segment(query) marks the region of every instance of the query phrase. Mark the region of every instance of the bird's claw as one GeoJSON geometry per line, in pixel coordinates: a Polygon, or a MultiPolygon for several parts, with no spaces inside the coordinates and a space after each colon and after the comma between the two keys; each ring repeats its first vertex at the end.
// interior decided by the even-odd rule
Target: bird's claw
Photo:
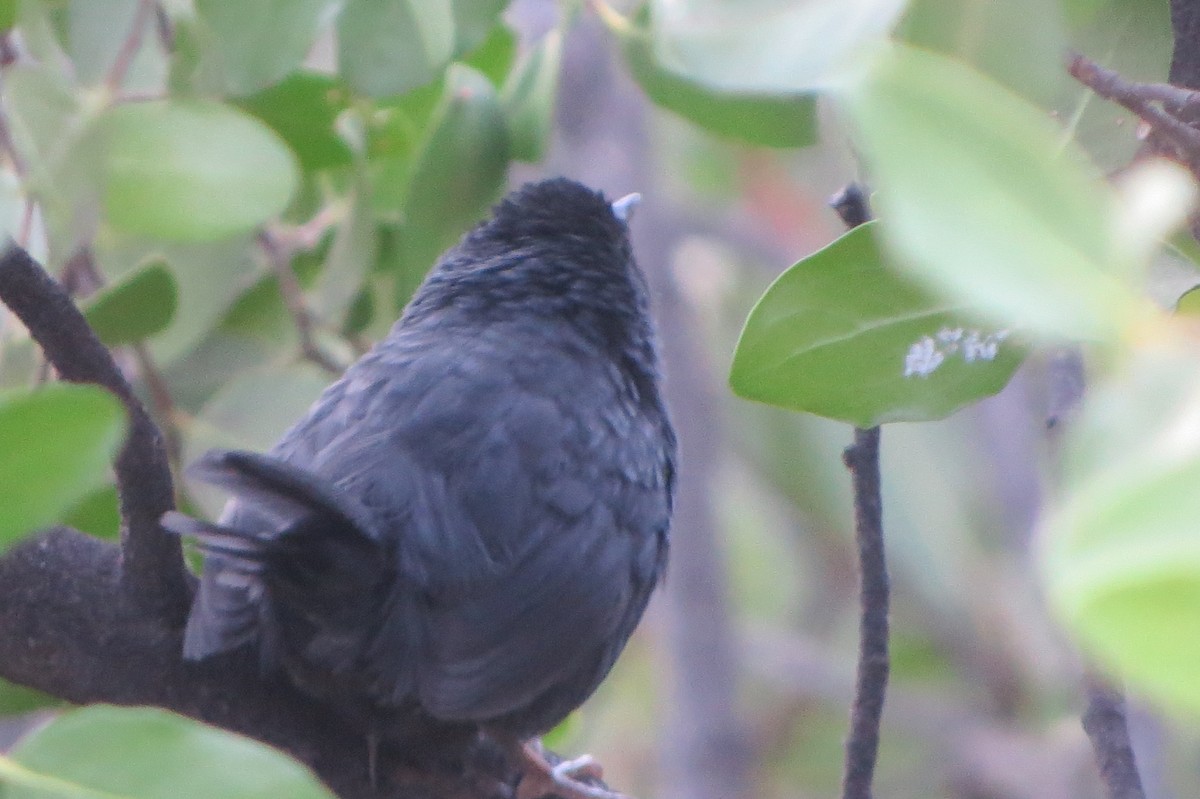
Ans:
{"type": "Polygon", "coordinates": [[[587,784],[582,780],[603,778],[603,768],[591,755],[585,755],[551,766],[545,759],[537,743],[528,743],[521,747],[523,774],[517,790],[517,799],[545,799],[552,796],[564,799],[631,799],[624,795],[606,788],[587,784]]]}

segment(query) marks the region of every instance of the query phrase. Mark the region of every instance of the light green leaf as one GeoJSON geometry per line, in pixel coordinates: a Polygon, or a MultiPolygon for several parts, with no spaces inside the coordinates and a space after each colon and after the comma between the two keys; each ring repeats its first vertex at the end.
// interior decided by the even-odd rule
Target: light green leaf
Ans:
{"type": "Polygon", "coordinates": [[[256,0],[252,3],[241,0],[196,0],[196,13],[209,27],[214,46],[219,55],[220,68],[227,90],[234,95],[245,95],[274,84],[299,67],[312,45],[322,24],[330,20],[338,5],[337,0],[256,0]]]}
{"type": "Polygon", "coordinates": [[[957,60],[898,45],[880,53],[866,69],[838,89],[838,98],[853,123],[863,158],[867,162],[885,243],[915,274],[999,324],[1018,328],[1040,336],[1112,340],[1143,307],[1124,280],[1131,270],[1113,251],[1113,194],[1070,145],[1064,147],[1052,123],[1040,111],[957,60]]]}
{"type": "Polygon", "coordinates": [[[1108,379],[1091,387],[1084,409],[1066,438],[1066,495],[1046,521],[1041,536],[1041,572],[1052,607],[1090,653],[1137,691],[1173,711],[1200,716],[1200,688],[1195,679],[1195,665],[1200,656],[1200,638],[1192,633],[1200,616],[1200,542],[1194,525],[1200,510],[1200,366],[1193,353],[1148,350],[1117,369],[1108,379]]]}
{"type": "Polygon", "coordinates": [[[164,261],[159,260],[146,265],[120,282],[109,287],[90,301],[84,311],[85,317],[102,342],[111,347],[137,342],[153,335],[167,327],[175,313],[177,302],[177,286],[164,261]]]}
{"type": "Polygon", "coordinates": [[[23,187],[26,193],[37,198],[49,241],[48,266],[58,269],[78,248],[79,242],[89,240],[94,234],[95,207],[98,202],[100,155],[90,116],[81,108],[73,90],[58,71],[42,64],[6,67],[3,85],[3,99],[13,143],[24,164],[23,187]]]}
{"type": "Polygon", "coordinates": [[[1190,289],[1181,295],[1176,304],[1176,313],[1182,316],[1193,317],[1200,317],[1200,286],[1190,289]]]}
{"type": "Polygon", "coordinates": [[[65,713],[19,742],[11,753],[11,760],[0,765],[0,775],[13,783],[6,787],[5,799],[30,799],[49,795],[92,799],[118,797],[135,799],[258,799],[262,797],[287,797],[291,799],[333,799],[332,794],[302,765],[264,744],[156,708],[121,708],[97,705],[65,713]]]}
{"type": "Polygon", "coordinates": [[[347,201],[346,211],[337,228],[323,269],[312,292],[314,309],[320,317],[332,325],[340,324],[360,290],[375,261],[376,242],[375,221],[371,212],[371,203],[368,187],[360,179],[347,201]]]}
{"type": "Polygon", "coordinates": [[[101,120],[105,140],[104,211],[109,222],[121,231],[165,240],[198,241],[221,239],[245,232],[283,211],[297,186],[296,160],[282,140],[258,120],[227,105],[203,101],[166,100],[119,105],[109,110],[101,120]]]}
{"type": "Polygon", "coordinates": [[[552,127],[554,103],[556,97],[562,50],[562,36],[560,31],[554,30],[546,34],[536,46],[521,57],[509,74],[501,92],[501,102],[508,124],[512,158],[533,162],[541,158],[552,127]]]}
{"type": "Polygon", "coordinates": [[[1061,62],[1067,46],[1064,15],[1060,3],[1041,0],[1008,0],[998,3],[991,0],[911,0],[898,34],[911,44],[958,57],[1012,90],[1037,102],[1047,102],[1055,99],[1068,78],[1061,62]],[[1014,57],[1014,47],[1019,47],[1020,57],[1014,57]]]}
{"type": "Polygon", "coordinates": [[[0,550],[30,531],[57,521],[65,511],[93,490],[107,483],[112,457],[124,434],[125,418],[122,406],[111,394],[97,387],[66,384],[51,384],[34,393],[10,393],[0,396],[0,550]]]}
{"type": "Polygon", "coordinates": [[[480,219],[502,191],[509,157],[509,141],[502,109],[492,84],[476,70],[457,64],[448,70],[446,90],[427,137],[415,159],[407,194],[404,244],[407,261],[426,271],[440,253],[480,219]]]}
{"type": "Polygon", "coordinates": [[[110,234],[97,239],[94,254],[105,275],[115,281],[121,280],[139,265],[155,260],[166,261],[177,288],[178,301],[175,313],[168,327],[148,341],[152,356],[161,367],[167,365],[184,355],[206,337],[234,301],[256,278],[263,268],[254,261],[256,244],[252,237],[246,236],[201,243],[161,243],[110,234]]]}
{"type": "Polygon", "coordinates": [[[497,86],[503,83],[514,63],[517,53],[517,37],[505,24],[497,24],[478,46],[457,60],[479,71],[497,86]]]}
{"type": "Polygon", "coordinates": [[[718,91],[669,71],[657,61],[644,15],[629,21],[600,4],[599,10],[608,27],[619,39],[626,62],[634,79],[653,102],[718,135],[769,147],[802,147],[812,144],[816,137],[816,100],[813,94],[776,94],[718,91]]]}
{"type": "Polygon", "coordinates": [[[1008,330],[982,327],[957,307],[891,270],[875,239],[876,222],[857,228],[786,271],[772,285],[751,312],[736,349],[730,377],[731,386],[739,396],[869,427],[891,421],[925,421],[943,418],[959,408],[1002,389],[1024,357],[1025,349],[1013,341],[1008,330]]]}
{"type": "Polygon", "coordinates": [[[351,149],[335,130],[337,117],[347,108],[350,98],[349,90],[333,77],[307,72],[297,72],[276,85],[238,101],[238,106],[259,118],[274,129],[290,146],[305,171],[314,171],[348,164],[351,160],[351,149]]]}
{"type": "Polygon", "coordinates": [[[722,90],[774,94],[802,94],[825,88],[833,75],[866,45],[883,40],[905,9],[906,0],[704,0],[652,0],[655,48],[659,63],[682,76],[722,90]]]}
{"type": "Polygon", "coordinates": [[[349,0],[338,19],[338,57],[340,73],[351,87],[370,96],[381,97],[402,93],[430,82],[439,74],[455,53],[455,25],[452,4],[447,0],[349,0]]]}
{"type": "Polygon", "coordinates": [[[3,793],[4,797],[25,796],[35,799],[130,799],[124,796],[91,790],[84,786],[52,775],[28,769],[13,759],[0,755],[0,786],[8,786],[3,793]]]}

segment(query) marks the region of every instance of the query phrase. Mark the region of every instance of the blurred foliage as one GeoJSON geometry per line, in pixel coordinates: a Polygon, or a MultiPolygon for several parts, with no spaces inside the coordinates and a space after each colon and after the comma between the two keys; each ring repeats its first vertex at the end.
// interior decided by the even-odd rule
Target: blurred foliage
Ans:
{"type": "MultiPolygon", "coordinates": [[[[0,232],[13,236],[72,287],[186,461],[213,445],[267,448],[331,378],[303,355],[302,334],[333,363],[348,364],[391,325],[438,254],[478,220],[503,190],[514,160],[540,161],[551,146],[576,24],[604,24],[611,59],[658,109],[650,123],[659,202],[692,223],[673,246],[671,269],[715,374],[733,360],[732,386],[748,396],[810,413],[795,413],[719,395],[725,441],[711,492],[727,552],[756,792],[765,796],[827,795],[836,789],[856,644],[851,505],[840,459],[852,423],[950,417],[884,430],[885,517],[894,579],[894,664],[878,783],[889,796],[1088,797],[1099,793],[1078,720],[1075,655],[1056,623],[1168,713],[1149,723],[1169,731],[1148,782],[1195,796],[1200,734],[1173,714],[1200,705],[1193,681],[1200,572],[1190,528],[1199,463],[1194,327],[1158,310],[1197,283],[1194,245],[1158,248],[1192,202],[1190,182],[1156,164],[1131,172],[1115,188],[1099,177],[1127,164],[1138,144],[1134,119],[1065,78],[1061,53],[1069,45],[1135,79],[1164,79],[1172,38],[1162,0],[745,0],[681,0],[552,7],[549,24],[518,24],[504,0],[173,0],[156,5],[138,0],[0,1],[0,25],[17,57],[0,69],[0,232]],[[1078,338],[1088,341],[1088,404],[1059,445],[1044,440],[1045,397],[1055,389],[1046,351],[1078,338]],[[874,190],[879,222],[845,238],[823,198],[861,173],[874,190]],[[938,338],[959,330],[1005,335],[991,361],[966,364],[964,341],[938,338]]],[[[106,538],[120,527],[108,464],[122,419],[112,399],[86,389],[41,387],[45,369],[24,331],[0,308],[0,534],[5,542],[59,520],[106,538]]],[[[206,796],[239,795],[264,773],[299,781],[280,795],[318,795],[309,778],[241,740],[159,713],[98,708],[69,715],[25,740],[0,767],[5,796],[41,790],[151,796],[154,787],[111,778],[244,774],[246,784],[204,789],[206,796]],[[208,769],[180,753],[246,758],[263,767],[208,769]]],[[[596,750],[614,784],[640,796],[656,795],[657,726],[665,715],[661,623],[652,613],[596,699],[554,733],[556,747],[596,750]]],[[[37,708],[44,700],[0,683],[0,712],[37,708]]],[[[184,484],[182,500],[215,514],[222,499],[184,484]]],[[[606,152],[634,151],[633,132],[606,152]]]]}
{"type": "Polygon", "coordinates": [[[92,798],[153,799],[169,795],[183,799],[249,799],[267,796],[285,796],[300,799],[328,799],[333,795],[306,769],[267,745],[165,711],[151,708],[121,708],[97,705],[64,713],[24,738],[8,756],[0,756],[0,777],[4,799],[92,798]]]}

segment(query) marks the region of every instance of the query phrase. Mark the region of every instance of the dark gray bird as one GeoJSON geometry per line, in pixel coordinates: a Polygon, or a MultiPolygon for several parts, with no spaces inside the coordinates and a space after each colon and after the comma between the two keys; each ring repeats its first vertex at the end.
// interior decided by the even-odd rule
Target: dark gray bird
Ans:
{"type": "MultiPolygon", "coordinates": [[[[576,182],[558,179],[527,185],[501,200],[491,217],[444,254],[389,335],[331,386],[268,454],[212,450],[189,473],[234,495],[218,524],[170,513],[164,527],[195,538],[207,559],[185,634],[184,656],[194,660],[253,643],[267,668],[281,667],[300,688],[332,703],[352,717],[384,717],[391,711],[412,708],[439,722],[476,724],[527,759],[537,754],[520,743],[552,728],[585,700],[605,677],[634,629],[665,567],[674,475],[675,440],[659,391],[659,373],[645,281],[632,256],[625,216],[636,196],[613,204],[576,182]]],[[[553,786],[558,793],[587,789],[560,768],[553,786]]],[[[534,786],[528,759],[522,789],[534,786]]]]}

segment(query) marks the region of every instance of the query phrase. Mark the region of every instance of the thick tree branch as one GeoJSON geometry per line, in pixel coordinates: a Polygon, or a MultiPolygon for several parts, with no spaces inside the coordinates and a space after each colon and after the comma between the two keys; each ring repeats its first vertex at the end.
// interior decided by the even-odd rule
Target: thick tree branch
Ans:
{"type": "MultiPolygon", "coordinates": [[[[860,582],[860,626],[859,659],[846,748],[842,792],[843,799],[870,799],[879,743],[879,734],[889,674],[889,580],[886,564],[882,520],[881,481],[879,455],[880,430],[878,426],[867,429],[856,428],[854,442],[845,452],[844,461],[852,476],[860,582]]],[[[870,221],[870,212],[864,188],[852,183],[829,202],[850,229],[870,221]]]]}
{"type": "Polygon", "coordinates": [[[178,540],[160,530],[158,521],[162,514],[174,507],[173,486],[162,435],[101,342],[96,337],[62,286],[55,281],[21,248],[11,243],[0,259],[0,299],[20,318],[63,379],[74,382],[96,384],[109,390],[124,402],[129,416],[129,433],[115,465],[117,487],[121,505],[122,530],[121,543],[122,565],[121,578],[132,599],[173,624],[181,624],[190,602],[191,591],[178,540]]]}
{"type": "Polygon", "coordinates": [[[122,586],[120,555],[116,547],[65,528],[55,528],[22,543],[0,560],[0,676],[73,702],[160,706],[261,740],[287,751],[310,767],[343,799],[487,799],[510,796],[515,775],[507,774],[499,751],[485,739],[465,743],[440,729],[421,730],[423,739],[451,766],[441,775],[403,765],[396,752],[380,752],[379,791],[373,788],[368,777],[368,748],[365,735],[338,717],[329,707],[292,689],[284,680],[261,676],[255,655],[247,650],[196,664],[182,661],[180,628],[146,613],[122,586]]]}

